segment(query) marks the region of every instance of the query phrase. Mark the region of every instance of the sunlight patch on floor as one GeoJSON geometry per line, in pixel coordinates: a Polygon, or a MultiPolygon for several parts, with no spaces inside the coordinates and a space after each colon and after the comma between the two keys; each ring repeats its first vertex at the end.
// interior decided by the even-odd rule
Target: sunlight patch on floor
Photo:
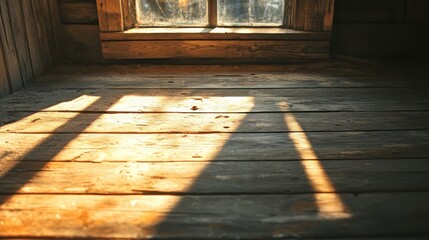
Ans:
{"type": "MultiPolygon", "coordinates": [[[[24,158],[36,150],[50,138],[52,134],[37,135],[33,138],[28,140],[24,144],[16,142],[13,137],[17,135],[9,135],[3,133],[4,139],[0,139],[0,145],[5,147],[0,149],[0,156],[2,161],[0,163],[0,177],[4,176],[10,170],[19,163],[19,160],[24,158]],[[10,151],[10,149],[14,149],[16,151],[10,151]],[[25,146],[26,151],[22,150],[25,146]]],[[[17,121],[0,127],[0,132],[8,132],[19,131],[28,127],[29,123],[33,123],[33,127],[37,125],[37,121],[41,119],[43,111],[48,111],[70,102],[79,102],[79,110],[83,110],[97,101],[101,97],[95,96],[82,95],[74,100],[57,104],[41,110],[40,111],[23,118],[17,121]]],[[[46,132],[53,133],[60,128],[67,124],[70,119],[59,119],[53,122],[45,123],[39,128],[46,132]]],[[[75,117],[80,114],[73,111],[71,117],[75,117]]],[[[35,130],[37,131],[37,126],[35,130]]]]}
{"type": "MultiPolygon", "coordinates": [[[[241,124],[234,124],[229,130],[233,133],[211,134],[136,134],[111,134],[78,136],[67,144],[53,159],[61,160],[73,158],[77,161],[95,161],[100,162],[112,160],[118,160],[127,161],[129,166],[125,169],[117,169],[130,178],[141,179],[141,176],[146,176],[144,189],[173,189],[165,184],[172,184],[164,179],[171,175],[180,174],[186,176],[187,180],[175,186],[176,191],[185,192],[189,190],[205,170],[221,151],[232,135],[241,124]],[[172,172],[168,169],[147,167],[143,165],[138,169],[132,162],[145,161],[150,162],[179,161],[184,159],[191,159],[204,162],[207,164],[196,164],[179,172],[172,172]],[[78,155],[76,150],[83,148],[84,152],[78,155]],[[152,177],[159,175],[159,179],[152,177]]],[[[128,95],[119,99],[108,111],[134,111],[138,103],[146,111],[171,111],[168,106],[197,106],[193,104],[205,102],[203,97],[184,97],[171,99],[167,97],[147,97],[128,95]]],[[[142,209],[141,219],[145,219],[148,224],[155,226],[164,220],[180,201],[181,198],[174,198],[164,197],[154,204],[163,212],[146,211],[142,209]]],[[[246,111],[251,111],[254,106],[254,99],[250,97],[230,97],[224,102],[231,106],[244,103],[246,111]]],[[[189,131],[179,127],[184,125],[171,118],[166,128],[184,132],[189,131]]],[[[206,132],[212,123],[200,121],[199,128],[206,132]]],[[[244,114],[235,121],[240,122],[247,116],[244,114]]],[[[87,128],[89,128],[98,123],[96,121],[87,128]]],[[[227,110],[229,108],[222,107],[222,109],[227,110]]],[[[143,115],[141,121],[145,120],[143,115]]]]}
{"type": "Polygon", "coordinates": [[[349,218],[351,215],[341,198],[336,194],[322,194],[325,193],[335,193],[336,191],[334,186],[315,152],[313,147],[305,132],[301,125],[293,115],[289,113],[284,115],[285,122],[290,132],[289,137],[293,142],[296,150],[300,156],[302,165],[308,180],[314,191],[321,194],[316,194],[314,195],[320,216],[328,219],[349,218]]]}
{"type": "Polygon", "coordinates": [[[132,112],[211,112],[243,112],[253,107],[253,97],[243,96],[214,97],[202,96],[192,96],[192,92],[182,92],[183,97],[171,96],[165,96],[161,97],[157,96],[149,96],[127,95],[121,98],[109,108],[109,111],[132,112]]]}

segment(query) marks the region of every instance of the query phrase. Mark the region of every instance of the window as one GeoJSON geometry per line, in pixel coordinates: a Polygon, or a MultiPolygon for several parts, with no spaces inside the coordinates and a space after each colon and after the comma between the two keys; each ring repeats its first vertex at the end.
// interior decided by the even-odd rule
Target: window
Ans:
{"type": "Polygon", "coordinates": [[[209,59],[274,59],[282,61],[310,59],[323,59],[329,57],[334,0],[96,0],[98,12],[102,52],[105,59],[171,59],[186,58],[209,59]]]}
{"type": "Polygon", "coordinates": [[[283,25],[285,16],[284,12],[285,0],[217,0],[214,4],[210,4],[208,0],[136,0],[136,14],[137,26],[142,27],[205,27],[209,26],[214,27],[218,26],[239,27],[251,27],[255,26],[270,27],[277,27],[283,25]],[[216,23],[210,22],[209,16],[216,16],[216,23]]]}
{"type": "Polygon", "coordinates": [[[155,27],[160,26],[189,27],[208,26],[208,7],[207,0],[136,0],[136,10],[137,26],[153,26],[155,27]]]}
{"type": "Polygon", "coordinates": [[[217,8],[218,10],[217,14],[218,18],[218,25],[223,26],[279,26],[283,25],[284,21],[284,0],[241,0],[237,1],[225,0],[219,0],[217,8]]]}

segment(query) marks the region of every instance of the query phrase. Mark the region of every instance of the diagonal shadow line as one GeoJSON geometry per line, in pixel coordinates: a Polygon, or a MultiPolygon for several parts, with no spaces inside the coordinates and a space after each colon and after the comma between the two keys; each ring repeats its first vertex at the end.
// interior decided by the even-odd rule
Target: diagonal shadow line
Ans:
{"type": "MultiPolygon", "coordinates": [[[[40,171],[70,142],[78,136],[88,127],[104,113],[100,113],[96,114],[91,114],[84,118],[82,117],[82,113],[80,113],[58,128],[47,138],[41,143],[36,146],[22,158],[14,161],[20,161],[0,178],[0,184],[6,183],[7,187],[7,190],[2,190],[0,194],[4,196],[0,197],[0,206],[16,193],[40,171]],[[39,159],[42,161],[32,161],[32,168],[35,171],[26,171],[25,174],[20,175],[19,183],[10,184],[9,181],[15,179],[14,174],[25,166],[29,162],[24,159],[33,155],[43,155],[43,159],[39,159]],[[74,129],[71,134],[55,134],[55,132],[59,132],[70,131],[70,129],[74,129]],[[57,150],[49,150],[55,144],[57,150]],[[4,195],[10,194],[8,197],[4,195]]],[[[102,107],[103,98],[100,97],[94,102],[87,106],[83,111],[92,108],[99,106],[102,107]]]]}
{"type": "MultiPolygon", "coordinates": [[[[221,182],[207,182],[211,179],[210,175],[214,173],[221,175],[225,173],[221,172],[215,172],[221,170],[213,166],[213,163],[217,161],[223,161],[229,159],[234,159],[235,150],[246,135],[236,134],[243,128],[250,129],[255,124],[252,120],[251,114],[247,114],[241,121],[234,133],[231,133],[228,139],[223,146],[218,152],[211,162],[208,162],[206,166],[188,189],[186,193],[181,194],[182,197],[171,210],[158,224],[154,226],[154,234],[158,237],[170,236],[170,232],[180,232],[181,225],[175,226],[178,220],[174,218],[182,214],[190,211],[189,207],[193,205],[192,198],[187,198],[183,196],[187,193],[191,193],[196,195],[209,192],[214,193],[219,193],[223,195],[231,195],[231,198],[235,198],[241,194],[250,194],[251,190],[248,189],[249,185],[243,188],[235,186],[240,184],[240,180],[233,180],[229,182],[230,186],[225,186],[221,187],[217,186],[221,182]]],[[[258,99],[258,97],[254,97],[254,105],[248,113],[252,112],[260,106],[265,106],[263,99],[258,99]]],[[[272,191],[268,185],[267,189],[261,188],[261,184],[257,187],[255,183],[255,189],[254,194],[266,194],[272,191]]],[[[283,126],[285,132],[287,132],[287,128],[282,117],[274,119],[278,123],[273,123],[273,125],[283,126]]],[[[254,147],[265,147],[259,145],[260,143],[258,139],[254,139],[255,145],[254,147]]],[[[228,209],[219,209],[219,212],[228,212],[228,209]]],[[[311,185],[307,184],[306,188],[310,189],[311,185]]],[[[246,173],[243,167],[243,172],[239,173],[247,174],[246,173]]],[[[303,171],[300,174],[305,175],[303,171]]],[[[258,162],[262,163],[262,161],[253,161],[258,162]]],[[[287,134],[285,136],[287,139],[287,134]]]]}
{"type": "Polygon", "coordinates": [[[293,143],[296,151],[299,155],[301,160],[300,161],[307,178],[315,193],[321,193],[328,192],[332,193],[330,198],[331,204],[323,203],[326,198],[323,194],[314,195],[316,204],[318,208],[319,214],[322,218],[330,219],[347,218],[351,216],[347,207],[344,202],[336,192],[336,188],[324,168],[314,149],[314,147],[301,125],[292,113],[284,113],[284,119],[285,123],[290,131],[289,136],[293,143]]]}
{"type": "MultiPolygon", "coordinates": [[[[218,183],[209,183],[205,178],[210,179],[210,172],[217,171],[213,166],[213,163],[220,160],[230,159],[234,152],[234,148],[238,147],[235,143],[240,141],[241,137],[237,137],[236,133],[232,133],[227,141],[211,162],[207,163],[207,165],[201,172],[188,189],[186,193],[181,194],[182,197],[160,222],[154,226],[154,234],[158,237],[170,236],[171,232],[180,232],[182,227],[180,221],[176,218],[183,213],[190,212],[194,205],[193,199],[184,197],[188,193],[197,194],[207,192],[213,192],[213,189],[208,189],[212,186],[218,183]]],[[[323,202],[323,196],[320,200],[320,190],[324,190],[309,179],[316,177],[307,171],[308,165],[302,163],[306,156],[301,155],[297,146],[298,142],[294,142],[292,138],[286,133],[297,129],[292,129],[287,123],[285,118],[282,117],[276,120],[284,129],[286,139],[291,141],[291,151],[295,151],[295,154],[303,159],[299,160],[302,169],[300,172],[306,181],[305,188],[311,189],[315,206],[318,208],[319,215],[326,220],[347,217],[347,214],[341,214],[348,211],[339,196],[334,194],[334,201],[339,201],[339,207],[325,206],[323,202]],[[335,215],[328,215],[333,211],[335,215]]],[[[327,177],[323,181],[323,183],[329,182],[328,186],[334,187],[325,171],[320,167],[323,167],[319,161],[316,167],[320,168],[318,174],[322,177],[327,177]],[[319,174],[321,170],[324,174],[319,174]]],[[[254,105],[250,113],[264,100],[254,97],[254,105]]],[[[240,124],[236,131],[243,127],[249,117],[248,113],[240,124]]],[[[229,206],[225,206],[225,209],[218,209],[217,212],[227,213],[229,206]]],[[[231,189],[226,185],[227,189],[220,194],[231,194],[231,189]]],[[[196,212],[203,210],[201,205],[195,203],[197,207],[196,212]]],[[[254,192],[254,194],[266,194],[259,189],[254,192]]],[[[236,226],[239,230],[240,228],[244,231],[250,231],[250,229],[245,230],[244,226],[236,226]]],[[[241,183],[234,180],[228,183],[234,185],[241,183]]],[[[237,192],[246,191],[239,187],[235,187],[237,192]]],[[[255,148],[259,141],[255,139],[255,148]]],[[[210,230],[204,227],[199,230],[210,230]]],[[[300,131],[305,134],[304,129],[301,128],[300,131]]],[[[312,157],[318,157],[315,153],[312,157]]],[[[214,192],[220,190],[215,188],[214,192]]],[[[243,194],[250,194],[248,191],[243,194]]],[[[317,159],[308,159],[311,160],[319,160],[317,159]]],[[[313,146],[310,147],[313,151],[313,146]]]]}

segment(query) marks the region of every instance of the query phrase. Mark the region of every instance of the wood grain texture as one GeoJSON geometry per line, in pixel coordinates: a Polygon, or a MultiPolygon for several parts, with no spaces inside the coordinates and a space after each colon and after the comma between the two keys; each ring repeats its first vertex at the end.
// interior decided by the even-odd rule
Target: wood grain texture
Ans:
{"type": "MultiPolygon", "coordinates": [[[[54,193],[71,194],[214,194],[272,194],[285,193],[292,194],[315,193],[333,193],[329,190],[313,189],[303,169],[303,164],[298,161],[214,162],[175,162],[153,163],[132,162],[114,163],[62,162],[50,162],[45,164],[40,171],[40,162],[29,162],[21,163],[11,171],[7,172],[7,179],[0,180],[0,194],[14,194],[15,190],[28,175],[35,175],[31,180],[18,190],[19,193],[38,194],[54,193]]],[[[428,191],[427,181],[429,180],[429,161],[425,159],[390,159],[386,160],[337,160],[323,161],[320,167],[312,171],[325,171],[329,173],[329,179],[335,186],[335,193],[353,193],[415,191],[428,191]]],[[[317,161],[309,160],[307,164],[313,164],[317,161]]],[[[4,170],[0,169],[0,174],[4,175],[4,170]]]]}
{"type": "Polygon", "coordinates": [[[12,30],[14,37],[18,59],[23,82],[24,85],[32,81],[33,79],[33,72],[30,55],[28,44],[27,32],[25,25],[25,19],[22,10],[21,2],[14,0],[8,0],[7,3],[8,3],[11,21],[12,30]]]}
{"type": "Polygon", "coordinates": [[[226,41],[222,40],[216,41],[169,41],[102,41],[102,48],[104,57],[110,59],[147,59],[180,58],[234,58],[243,59],[248,58],[285,59],[321,59],[328,58],[330,45],[329,41],[257,41],[226,41]]]}
{"type": "Polygon", "coordinates": [[[62,24],[98,24],[97,6],[95,1],[78,1],[80,2],[72,1],[60,1],[59,4],[59,12],[61,19],[62,24]]]}
{"type": "Polygon", "coordinates": [[[45,7],[44,9],[47,0],[41,0],[39,1],[31,1],[32,10],[35,17],[34,19],[37,32],[36,31],[36,36],[40,45],[40,51],[42,55],[41,58],[43,65],[43,72],[50,68],[54,65],[54,60],[50,50],[52,45],[49,39],[52,36],[47,35],[51,32],[47,28],[49,27],[46,25],[51,23],[46,21],[50,17],[45,15],[47,13],[45,7]]]}
{"type": "Polygon", "coordinates": [[[100,31],[103,32],[115,32],[124,31],[124,22],[122,10],[122,0],[97,0],[98,11],[100,31]]]}
{"type": "Polygon", "coordinates": [[[405,71],[374,68],[367,64],[355,63],[351,64],[315,64],[262,67],[248,66],[171,66],[129,65],[61,66],[26,90],[0,99],[0,236],[4,238],[69,238],[248,239],[294,238],[313,239],[409,240],[424,239],[429,235],[427,224],[428,208],[429,148],[427,69],[413,65],[405,71]]]}
{"type": "Polygon", "coordinates": [[[57,61],[62,60],[64,57],[63,37],[63,33],[60,16],[58,2],[57,0],[48,0],[49,9],[49,13],[52,27],[53,33],[52,39],[54,40],[55,49],[51,49],[51,51],[55,51],[55,63],[56,65],[57,61]]]}
{"type": "Polygon", "coordinates": [[[107,0],[106,2],[105,0],[107,18],[108,28],[107,30],[110,32],[120,31],[124,31],[124,18],[122,8],[122,0],[107,0]]]}
{"type": "MultiPolygon", "coordinates": [[[[281,73],[269,74],[265,73],[259,74],[244,74],[238,70],[234,72],[234,70],[210,74],[208,71],[219,71],[220,67],[202,66],[198,67],[201,73],[189,75],[186,75],[182,72],[185,68],[178,66],[174,68],[163,68],[161,65],[129,65],[125,67],[110,66],[109,69],[101,68],[92,68],[96,73],[89,75],[83,73],[85,66],[80,65],[70,67],[70,70],[75,70],[75,72],[65,75],[61,72],[53,70],[42,77],[43,82],[35,82],[33,85],[47,89],[101,89],[105,88],[110,89],[124,89],[128,88],[143,89],[165,89],[169,88],[180,89],[208,89],[225,88],[229,89],[234,88],[249,89],[272,88],[287,88],[291,89],[304,88],[405,88],[427,88],[426,77],[420,76],[409,77],[414,80],[407,82],[401,81],[401,78],[396,76],[388,77],[375,77],[370,74],[366,77],[345,77],[340,74],[353,74],[353,71],[349,71],[339,68],[337,73],[341,76],[323,76],[321,72],[316,80],[314,74],[301,72],[291,73],[288,78],[283,78],[281,73]],[[142,82],[136,83],[132,78],[139,76],[142,82]],[[161,71],[165,70],[165,74],[152,74],[151,72],[161,71]],[[173,81],[171,78],[175,72],[176,76],[173,81]],[[109,78],[104,77],[109,73],[109,78]],[[125,75],[121,71],[127,71],[125,75]],[[231,80],[229,76],[235,76],[231,80]],[[347,81],[351,78],[353,78],[353,81],[347,81]]],[[[250,70],[255,70],[259,66],[253,65],[248,66],[250,70]]],[[[271,67],[266,68],[276,71],[282,68],[271,67]]],[[[300,69],[291,66],[289,70],[300,69]]],[[[284,67],[286,72],[288,67],[284,67]]],[[[360,68],[355,71],[360,72],[360,68]]]]}
{"type": "Polygon", "coordinates": [[[43,57],[45,53],[42,50],[42,44],[39,38],[37,29],[36,24],[36,17],[33,11],[32,3],[31,5],[25,0],[21,0],[21,5],[23,12],[24,16],[26,16],[26,21],[24,21],[26,25],[26,29],[29,48],[34,77],[36,78],[42,75],[45,71],[45,66],[44,62],[43,57]]]}
{"type": "MultiPolygon", "coordinates": [[[[186,88],[193,88],[198,81],[208,88],[216,88],[216,84],[219,84],[218,88],[230,88],[228,82],[233,86],[240,82],[240,88],[244,87],[251,88],[252,84],[258,83],[256,88],[266,88],[262,83],[268,83],[267,87],[280,88],[289,86],[289,82],[300,82],[305,83],[311,81],[321,84],[320,87],[338,86],[368,87],[375,86],[382,87],[405,86],[421,88],[425,78],[424,68],[418,67],[411,73],[406,73],[412,83],[403,80],[404,73],[398,70],[396,65],[383,69],[374,64],[345,60],[327,60],[306,63],[284,64],[242,64],[238,65],[222,64],[204,64],[190,65],[176,64],[170,65],[157,64],[153,62],[145,63],[111,64],[105,66],[93,64],[82,64],[76,63],[61,64],[50,72],[45,76],[52,76],[49,81],[40,82],[41,84],[54,83],[56,77],[59,89],[62,82],[77,81],[115,83],[120,87],[123,81],[127,81],[137,88],[144,88],[147,84],[153,88],[154,81],[160,81],[166,84],[158,84],[158,88],[169,88],[169,84],[173,84],[172,89],[183,83],[187,83],[183,80],[189,79],[189,85],[181,85],[186,88]],[[136,83],[132,77],[143,77],[144,81],[136,83]],[[274,81],[278,81],[279,85],[269,85],[274,81]],[[398,85],[389,85],[393,81],[398,85]],[[213,85],[207,85],[213,80],[213,85]],[[287,76],[281,75],[287,72],[287,76]],[[55,73],[54,77],[50,73],[55,73]]],[[[83,88],[88,85],[76,85],[75,88],[83,88]]]]}
{"type": "Polygon", "coordinates": [[[305,1],[305,12],[304,17],[305,15],[304,28],[306,30],[317,30],[324,29],[324,10],[325,6],[324,2],[316,1],[312,0],[310,1],[305,1]]]}
{"type": "Polygon", "coordinates": [[[39,237],[122,238],[169,238],[176,237],[181,239],[198,238],[287,238],[332,238],[343,237],[350,238],[365,233],[372,236],[398,236],[411,235],[428,236],[426,217],[429,213],[427,202],[428,193],[381,193],[377,194],[361,194],[357,196],[350,194],[340,194],[341,199],[348,204],[353,218],[327,220],[318,214],[314,199],[322,197],[327,205],[336,204],[331,194],[303,195],[202,196],[125,196],[63,195],[16,195],[0,207],[0,219],[3,223],[0,227],[2,234],[7,237],[25,237],[30,232],[39,237]],[[155,219],[161,219],[161,223],[154,226],[151,222],[155,219]],[[404,226],[404,218],[408,223],[404,226]]]}
{"type": "Polygon", "coordinates": [[[0,96],[4,96],[10,93],[9,79],[8,72],[4,56],[3,48],[1,47],[2,45],[2,41],[0,38],[0,96]]]}
{"type": "MultiPolygon", "coordinates": [[[[239,133],[289,132],[284,123],[284,113],[266,113],[262,114],[246,113],[217,114],[209,113],[202,114],[180,113],[146,114],[142,113],[116,114],[106,114],[99,116],[95,122],[83,130],[79,127],[84,123],[91,123],[94,114],[88,113],[80,113],[80,122],[73,121],[75,113],[59,112],[38,112],[27,117],[28,113],[22,112],[5,112],[0,117],[0,125],[4,122],[5,126],[0,127],[0,133],[47,133],[67,123],[69,128],[55,131],[57,133],[146,133],[239,133]]],[[[306,131],[391,131],[424,129],[429,130],[426,121],[429,117],[429,112],[392,112],[388,113],[364,112],[332,112],[320,113],[309,112],[307,113],[293,113],[295,117],[306,131]]]]}
{"type": "Polygon", "coordinates": [[[324,10],[323,13],[323,30],[326,31],[332,31],[333,24],[334,12],[335,0],[325,0],[323,3],[324,10]]]}
{"type": "Polygon", "coordinates": [[[98,20],[100,32],[107,32],[108,30],[107,11],[106,0],[97,0],[96,3],[97,4],[98,20]]]}
{"type": "MultiPolygon", "coordinates": [[[[150,162],[169,161],[211,161],[215,160],[232,161],[293,160],[302,159],[291,139],[301,138],[302,134],[298,132],[293,133],[243,133],[191,134],[187,133],[161,134],[78,134],[74,133],[53,135],[47,134],[22,134],[0,133],[0,142],[2,146],[0,153],[5,161],[74,161],[97,162],[138,161],[150,162]]],[[[396,131],[374,132],[310,132],[305,135],[311,140],[312,146],[302,146],[301,151],[314,151],[320,160],[337,159],[359,159],[366,158],[370,159],[391,158],[428,158],[429,136],[428,130],[423,131],[396,131]]],[[[59,129],[68,128],[66,124],[59,129]]]]}
{"type": "Polygon", "coordinates": [[[209,29],[211,28],[142,28],[138,29],[136,28],[123,32],[101,33],[101,39],[106,41],[133,40],[227,40],[293,40],[302,41],[306,40],[321,41],[329,41],[331,37],[331,32],[317,32],[299,31],[290,29],[272,28],[219,28],[209,29]]]}
{"type": "Polygon", "coordinates": [[[9,80],[11,91],[17,91],[23,87],[23,80],[21,74],[21,68],[20,63],[18,58],[18,54],[15,42],[15,38],[10,18],[10,14],[8,4],[6,0],[0,0],[0,10],[1,14],[0,19],[0,36],[2,40],[3,45],[5,62],[8,70],[9,80]]]}
{"type": "Polygon", "coordinates": [[[125,31],[134,27],[135,27],[136,23],[136,18],[134,10],[136,7],[136,1],[132,0],[121,0],[122,8],[123,23],[123,27],[124,31],[125,31]]]}
{"type": "Polygon", "coordinates": [[[96,103],[87,107],[84,111],[97,113],[102,112],[150,113],[169,112],[194,113],[258,113],[281,112],[342,111],[350,112],[385,111],[427,111],[429,107],[429,99],[427,99],[427,89],[391,89],[387,90],[380,88],[370,89],[360,88],[330,89],[322,88],[318,89],[247,89],[243,90],[231,89],[212,89],[208,90],[200,89],[179,90],[173,89],[141,89],[137,90],[131,89],[82,89],[47,91],[24,91],[0,102],[5,104],[4,111],[82,111],[82,103],[91,100],[92,96],[101,98],[96,103]],[[7,102],[14,102],[13,106],[7,102]]]}
{"type": "Polygon", "coordinates": [[[37,33],[41,44],[42,59],[45,65],[44,66],[45,71],[53,67],[55,63],[55,57],[53,51],[50,51],[55,49],[55,45],[53,39],[53,35],[51,22],[49,13],[48,0],[42,0],[38,1],[31,1],[33,9],[35,16],[37,33]]]}
{"type": "Polygon", "coordinates": [[[293,0],[292,3],[292,14],[291,14],[289,26],[294,29],[298,30],[313,31],[328,31],[328,32],[332,30],[334,10],[334,0],[293,0]]]}
{"type": "Polygon", "coordinates": [[[48,3],[52,0],[43,0],[45,1],[40,1],[40,7],[42,15],[43,24],[43,28],[46,32],[46,35],[45,40],[48,44],[48,48],[47,48],[51,58],[51,60],[48,66],[48,69],[52,68],[55,64],[57,59],[59,59],[59,53],[57,53],[56,39],[54,38],[56,37],[55,32],[53,28],[53,23],[52,18],[53,14],[50,11],[50,3],[48,3]]]}

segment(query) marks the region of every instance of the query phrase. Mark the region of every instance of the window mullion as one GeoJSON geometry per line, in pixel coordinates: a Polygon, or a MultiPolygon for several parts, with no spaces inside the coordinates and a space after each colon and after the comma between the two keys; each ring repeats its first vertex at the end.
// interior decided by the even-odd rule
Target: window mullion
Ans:
{"type": "Polygon", "coordinates": [[[217,27],[217,0],[208,0],[208,13],[209,23],[209,27],[213,28],[217,27]]]}

